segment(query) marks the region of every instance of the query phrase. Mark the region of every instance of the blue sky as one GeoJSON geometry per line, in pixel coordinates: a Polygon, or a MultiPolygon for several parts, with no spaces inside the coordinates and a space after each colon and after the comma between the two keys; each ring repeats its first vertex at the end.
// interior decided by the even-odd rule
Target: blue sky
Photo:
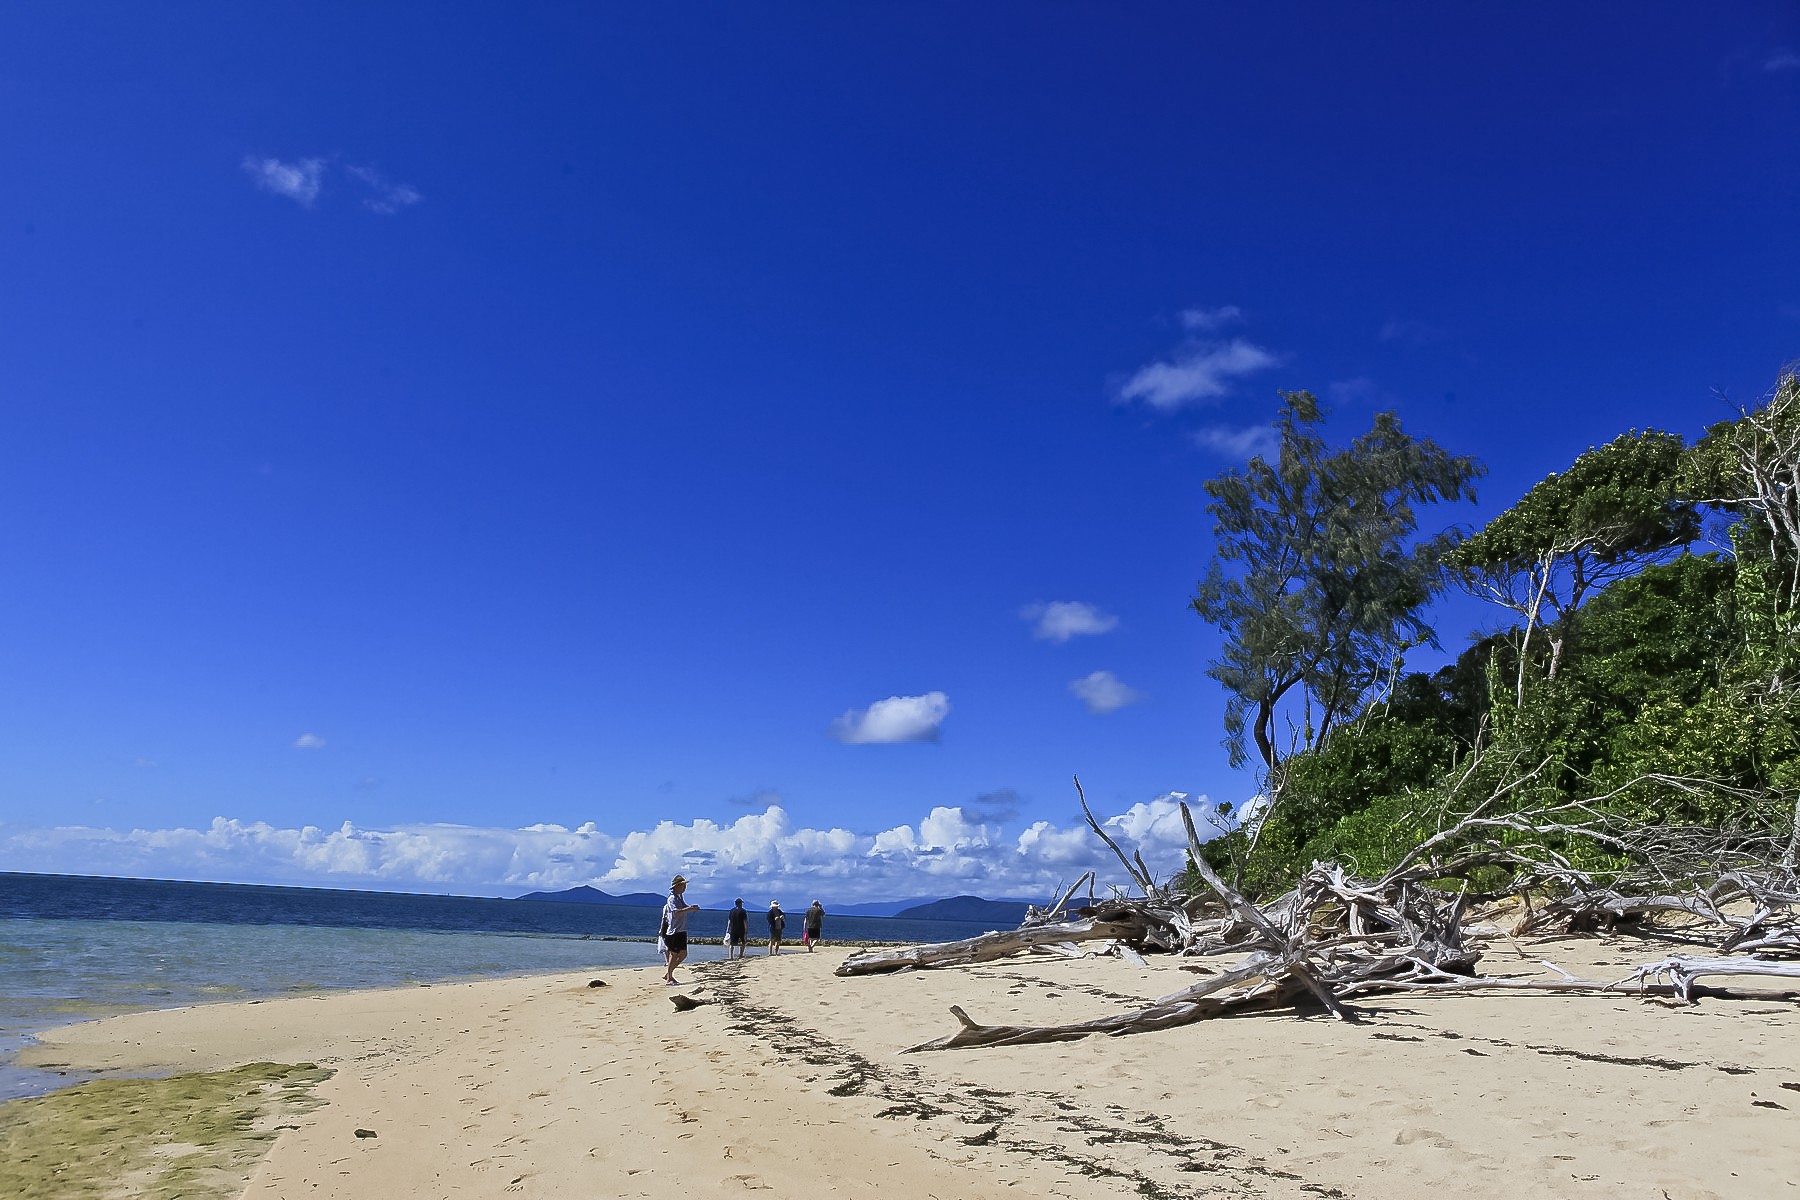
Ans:
{"type": "MultiPolygon", "coordinates": [[[[1693,435],[1767,387],[1800,346],[1800,14],[1791,4],[1599,6],[928,4],[442,5],[16,5],[0,13],[0,512],[0,868],[506,894],[543,886],[659,887],[682,867],[702,894],[791,886],[845,901],[966,891],[1035,895],[1095,861],[1069,777],[1158,865],[1176,866],[1171,794],[1240,804],[1256,782],[1226,766],[1212,634],[1185,606],[1211,555],[1202,481],[1245,460],[1286,387],[1318,392],[1346,441],[1379,409],[1490,468],[1478,504],[1436,516],[1476,524],[1588,446],[1646,425],[1693,435]]],[[[1440,615],[1446,652],[1498,616],[1461,602],[1440,615]]]]}

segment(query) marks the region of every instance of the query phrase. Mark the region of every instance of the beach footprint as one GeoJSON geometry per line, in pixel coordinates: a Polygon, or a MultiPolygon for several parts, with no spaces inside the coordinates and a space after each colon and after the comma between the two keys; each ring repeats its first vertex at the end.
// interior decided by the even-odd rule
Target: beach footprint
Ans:
{"type": "Polygon", "coordinates": [[[724,1177],[721,1181],[721,1186],[737,1185],[747,1190],[773,1190],[772,1186],[763,1181],[759,1175],[753,1174],[740,1174],[724,1177]]]}
{"type": "Polygon", "coordinates": [[[1410,1145],[1422,1142],[1436,1149],[1456,1149],[1455,1144],[1442,1132],[1427,1128],[1414,1127],[1401,1129],[1395,1136],[1394,1145],[1410,1145]]]}

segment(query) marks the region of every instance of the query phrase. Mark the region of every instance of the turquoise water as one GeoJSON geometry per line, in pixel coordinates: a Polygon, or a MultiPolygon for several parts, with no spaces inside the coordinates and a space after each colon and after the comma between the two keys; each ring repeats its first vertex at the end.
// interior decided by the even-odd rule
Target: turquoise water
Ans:
{"type": "MultiPolygon", "coordinates": [[[[657,964],[654,936],[660,910],[631,906],[0,872],[0,1100],[49,1091],[78,1079],[8,1065],[18,1050],[43,1028],[131,1011],[316,992],[540,973],[580,972],[657,964]]],[[[976,923],[827,916],[827,937],[904,942],[950,941],[985,931],[976,923]]],[[[722,936],[726,914],[716,908],[693,915],[689,929],[697,939],[722,936]]],[[[697,940],[690,954],[698,962],[722,957],[722,948],[697,940]]],[[[761,936],[760,914],[752,915],[751,935],[761,936]]],[[[798,934],[797,913],[788,928],[798,934]]]]}
{"type": "MultiPolygon", "coordinates": [[[[659,963],[654,943],[559,935],[403,929],[81,919],[0,919],[0,1100],[43,1093],[80,1080],[5,1064],[38,1029],[138,1010],[305,993],[549,972],[582,972],[659,963]]],[[[695,945],[691,954],[695,961],[721,957],[718,946],[695,945]]]]}

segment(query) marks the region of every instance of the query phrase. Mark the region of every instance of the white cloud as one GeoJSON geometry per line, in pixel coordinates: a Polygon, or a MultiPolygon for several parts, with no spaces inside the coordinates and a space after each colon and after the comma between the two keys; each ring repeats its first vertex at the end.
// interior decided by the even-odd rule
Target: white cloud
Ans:
{"type": "Polygon", "coordinates": [[[379,214],[390,215],[423,200],[422,194],[409,185],[391,182],[372,167],[348,166],[347,172],[367,187],[371,194],[363,199],[364,206],[379,214]]]}
{"type": "Polygon", "coordinates": [[[326,167],[324,159],[309,158],[290,163],[274,158],[262,158],[246,157],[240,165],[262,190],[291,199],[305,207],[310,207],[319,196],[326,167]]]}
{"type": "MultiPolygon", "coordinates": [[[[0,827],[0,871],[27,871],[487,894],[559,889],[585,884],[613,892],[660,891],[676,871],[690,877],[690,894],[711,908],[738,896],[814,895],[844,903],[930,894],[1044,895],[1093,868],[1104,882],[1125,882],[1117,862],[1076,814],[1064,826],[1041,820],[1010,837],[1000,825],[958,805],[934,807],[920,820],[871,833],[792,826],[784,809],[773,806],[726,823],[703,819],[614,835],[589,822],[573,828],[551,823],[504,829],[428,823],[378,830],[355,826],[280,828],[261,822],[217,817],[205,828],[132,829],[0,827]]],[[[1186,793],[1168,792],[1102,822],[1127,853],[1138,850],[1160,879],[1182,869],[1186,844],[1177,806],[1186,793]]],[[[1195,818],[1205,827],[1217,808],[1202,797],[1195,804],[1195,818]]]]}
{"type": "Polygon", "coordinates": [[[1233,305],[1228,305],[1213,309],[1201,309],[1197,308],[1185,310],[1179,315],[1184,329],[1195,332],[1213,332],[1229,324],[1238,323],[1244,319],[1240,307],[1233,305]]]}
{"type": "Polygon", "coordinates": [[[1069,690],[1081,699],[1091,714],[1102,715],[1110,713],[1138,702],[1144,698],[1143,694],[1125,684],[1109,671],[1099,670],[1069,684],[1069,690]]]}
{"type": "Polygon", "coordinates": [[[999,830],[978,820],[977,814],[967,813],[963,808],[938,806],[933,808],[919,826],[920,843],[925,846],[939,848],[987,847],[999,830]]]}
{"type": "Polygon", "coordinates": [[[939,690],[916,696],[892,696],[874,703],[864,710],[849,710],[832,723],[831,734],[844,744],[889,744],[937,740],[940,728],[951,708],[947,695],[939,690]]]}
{"type": "Polygon", "coordinates": [[[513,830],[446,825],[418,825],[389,830],[362,830],[347,821],[331,832],[315,826],[283,829],[265,823],[216,817],[208,827],[120,831],[73,826],[0,833],[0,861],[21,864],[4,869],[46,869],[23,866],[33,858],[95,874],[282,883],[329,882],[338,886],[379,885],[406,888],[490,889],[499,882],[528,890],[577,870],[596,875],[614,861],[619,842],[586,825],[575,831],[548,824],[513,830]]]}
{"type": "Polygon", "coordinates": [[[1192,342],[1179,348],[1168,358],[1140,368],[1120,389],[1119,398],[1122,402],[1139,400],[1160,411],[1172,411],[1192,402],[1216,399],[1227,394],[1237,379],[1279,365],[1280,360],[1274,353],[1240,338],[1223,342],[1192,342]]]}
{"type": "Polygon", "coordinates": [[[1800,69],[1800,54],[1789,48],[1783,47],[1776,50],[1764,61],[1763,70],[1767,72],[1776,72],[1800,69]]]}
{"type": "Polygon", "coordinates": [[[1047,603],[1035,603],[1022,609],[1019,615],[1026,620],[1035,622],[1033,637],[1062,644],[1074,637],[1103,634],[1117,627],[1119,621],[1117,617],[1103,612],[1091,603],[1076,601],[1054,601],[1047,603]]]}
{"type": "Polygon", "coordinates": [[[299,749],[312,750],[321,749],[326,746],[326,740],[315,734],[308,732],[301,735],[292,743],[293,747],[299,749]]]}
{"type": "Polygon", "coordinates": [[[1196,430],[1193,435],[1194,443],[1202,448],[1216,452],[1226,457],[1244,461],[1260,456],[1267,462],[1273,462],[1279,453],[1280,439],[1278,431],[1271,425],[1245,427],[1211,426],[1196,430]]]}

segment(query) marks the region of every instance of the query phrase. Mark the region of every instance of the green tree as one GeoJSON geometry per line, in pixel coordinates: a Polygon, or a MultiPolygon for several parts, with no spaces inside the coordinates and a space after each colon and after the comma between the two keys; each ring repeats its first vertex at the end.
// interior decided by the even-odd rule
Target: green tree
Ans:
{"type": "Polygon", "coordinates": [[[1214,523],[1216,557],[1191,602],[1195,611],[1224,634],[1222,653],[1207,672],[1229,690],[1226,745],[1236,765],[1248,760],[1247,733],[1278,791],[1276,771],[1286,752],[1278,743],[1277,718],[1285,700],[1300,700],[1305,719],[1293,749],[1322,746],[1337,724],[1358,712],[1377,683],[1391,676],[1406,648],[1436,640],[1422,609],[1443,584],[1442,557],[1454,540],[1449,534],[1417,539],[1417,506],[1441,500],[1474,499],[1472,481],[1485,472],[1477,461],[1406,434],[1394,413],[1383,413],[1347,448],[1331,452],[1320,433],[1324,412],[1310,392],[1286,392],[1278,419],[1279,449],[1272,463],[1260,457],[1205,484],[1214,523]]]}
{"type": "Polygon", "coordinates": [[[1777,608],[1791,612],[1800,606],[1800,374],[1789,368],[1759,408],[1740,410],[1739,418],[1715,425],[1688,455],[1684,472],[1684,484],[1705,503],[1737,514],[1748,527],[1737,538],[1739,558],[1759,552],[1777,565],[1778,586],[1770,596],[1777,608]]]}
{"type": "Polygon", "coordinates": [[[1515,612],[1524,620],[1517,652],[1515,703],[1524,704],[1527,669],[1533,658],[1533,638],[1542,633],[1548,644],[1547,679],[1557,678],[1577,611],[1590,593],[1673,554],[1700,534],[1697,506],[1680,493],[1685,450],[1680,436],[1659,431],[1633,432],[1579,456],[1566,471],[1546,477],[1480,532],[1459,544],[1450,557],[1467,589],[1515,612]]]}

